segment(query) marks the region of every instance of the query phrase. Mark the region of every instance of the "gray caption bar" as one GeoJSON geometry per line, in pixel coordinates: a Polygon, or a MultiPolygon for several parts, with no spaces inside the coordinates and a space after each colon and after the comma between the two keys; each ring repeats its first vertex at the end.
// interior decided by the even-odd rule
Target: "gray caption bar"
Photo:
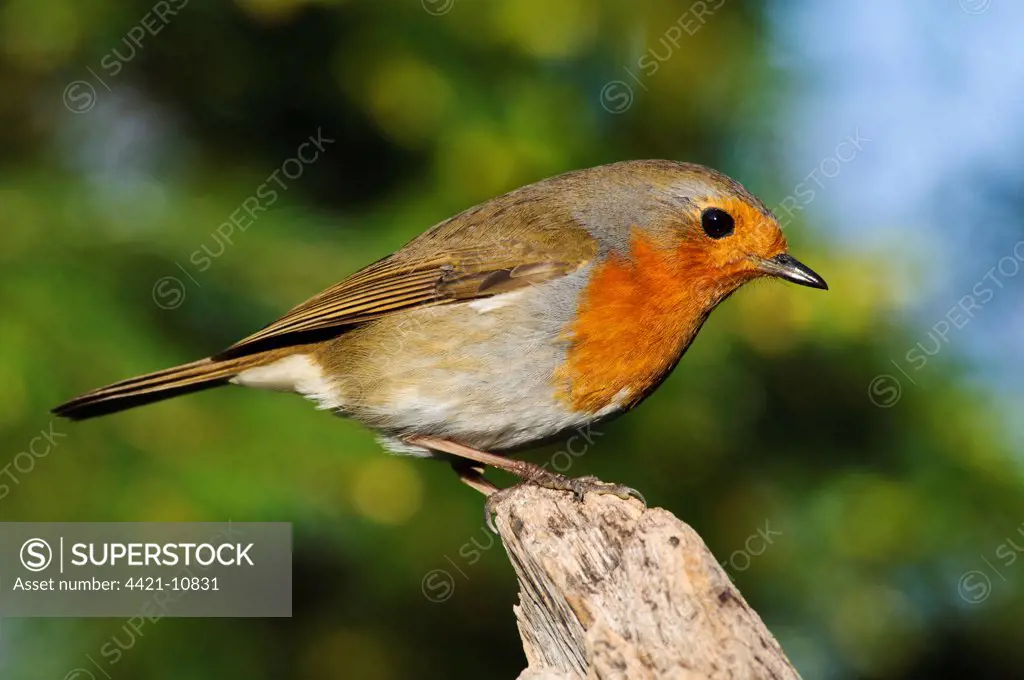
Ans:
{"type": "Polygon", "coordinates": [[[65,523],[0,523],[0,616],[23,617],[290,617],[292,601],[292,536],[290,523],[65,523]]]}

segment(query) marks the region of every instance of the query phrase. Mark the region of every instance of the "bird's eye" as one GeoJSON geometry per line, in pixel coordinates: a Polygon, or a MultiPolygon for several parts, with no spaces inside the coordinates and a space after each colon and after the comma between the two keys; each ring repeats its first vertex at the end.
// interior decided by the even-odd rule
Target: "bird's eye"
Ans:
{"type": "Polygon", "coordinates": [[[718,208],[709,208],[703,211],[701,218],[702,227],[705,233],[710,237],[714,239],[720,239],[733,233],[734,229],[734,221],[731,215],[724,211],[718,208]]]}

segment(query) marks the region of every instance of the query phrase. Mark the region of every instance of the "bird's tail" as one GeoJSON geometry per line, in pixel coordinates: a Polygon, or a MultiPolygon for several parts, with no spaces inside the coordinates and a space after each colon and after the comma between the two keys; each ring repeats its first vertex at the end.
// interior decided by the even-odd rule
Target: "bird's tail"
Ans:
{"type": "Polygon", "coordinates": [[[208,358],[121,381],[80,395],[52,409],[53,414],[73,420],[81,420],[103,415],[226,384],[229,379],[245,369],[265,363],[267,356],[258,354],[224,359],[208,358]]]}

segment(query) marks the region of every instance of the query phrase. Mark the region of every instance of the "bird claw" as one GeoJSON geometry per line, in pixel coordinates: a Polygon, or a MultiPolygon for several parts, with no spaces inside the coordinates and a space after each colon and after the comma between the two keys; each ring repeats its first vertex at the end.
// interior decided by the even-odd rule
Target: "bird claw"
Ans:
{"type": "Polygon", "coordinates": [[[488,496],[484,504],[485,521],[489,530],[496,535],[499,533],[494,521],[494,516],[496,513],[492,508],[493,504],[503,496],[511,491],[515,486],[497,491],[488,496]]]}
{"type": "MultiPolygon", "coordinates": [[[[584,502],[587,493],[610,494],[625,500],[633,499],[637,500],[647,507],[646,498],[636,489],[623,485],[604,482],[593,476],[587,476],[572,478],[549,472],[545,472],[522,482],[521,484],[530,484],[540,487],[554,490],[571,492],[577,502],[584,502]]],[[[494,513],[492,508],[494,503],[506,494],[521,485],[517,485],[491,494],[485,502],[485,518],[487,526],[494,534],[498,533],[493,517],[494,513]]]]}
{"type": "Polygon", "coordinates": [[[572,491],[579,502],[583,501],[587,492],[613,495],[625,500],[636,499],[646,507],[647,503],[645,497],[634,488],[618,484],[604,482],[593,476],[586,476],[577,478],[568,479],[572,491]]]}

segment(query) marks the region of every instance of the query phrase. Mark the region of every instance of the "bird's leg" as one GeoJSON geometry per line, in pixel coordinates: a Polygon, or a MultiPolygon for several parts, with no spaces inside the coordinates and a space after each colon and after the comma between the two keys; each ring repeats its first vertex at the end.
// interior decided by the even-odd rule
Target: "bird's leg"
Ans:
{"type": "MultiPolygon", "coordinates": [[[[636,498],[646,505],[645,499],[637,490],[621,485],[604,483],[592,476],[573,478],[550,472],[539,465],[482,451],[440,438],[421,436],[416,436],[406,439],[409,443],[445,453],[483,465],[488,465],[511,473],[521,478],[524,482],[551,489],[569,491],[573,493],[577,500],[583,500],[587,492],[592,492],[615,495],[623,499],[636,498]]],[[[477,472],[477,479],[471,484],[457,467],[462,480],[475,488],[480,479],[492,490],[484,493],[489,496],[487,504],[489,508],[494,498],[494,487],[477,472]]],[[[478,471],[480,466],[470,466],[470,470],[475,467],[478,471]]],[[[490,524],[490,513],[488,509],[488,523],[490,524]]]]}
{"type": "Polygon", "coordinates": [[[547,471],[541,466],[525,461],[510,458],[482,451],[440,438],[421,436],[414,436],[406,439],[409,444],[420,446],[449,454],[461,459],[483,465],[488,465],[515,475],[526,481],[540,483],[551,478],[557,478],[562,476],[547,471]]]}
{"type": "Polygon", "coordinates": [[[458,458],[451,461],[451,466],[463,483],[486,496],[490,496],[499,490],[495,485],[486,479],[483,475],[485,466],[462,458],[458,458]]]}

